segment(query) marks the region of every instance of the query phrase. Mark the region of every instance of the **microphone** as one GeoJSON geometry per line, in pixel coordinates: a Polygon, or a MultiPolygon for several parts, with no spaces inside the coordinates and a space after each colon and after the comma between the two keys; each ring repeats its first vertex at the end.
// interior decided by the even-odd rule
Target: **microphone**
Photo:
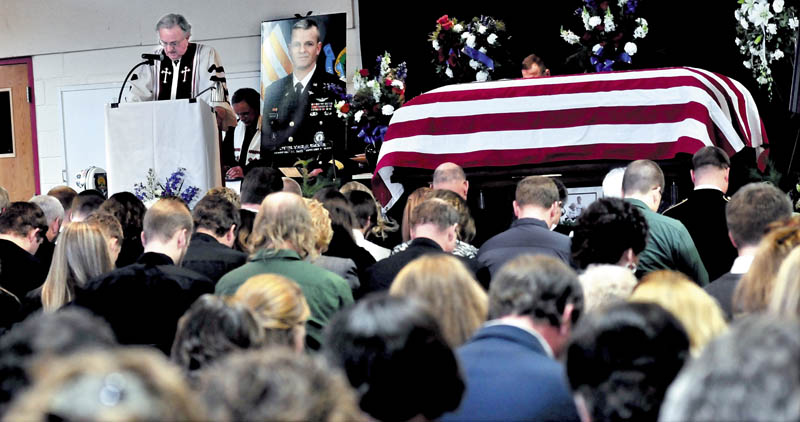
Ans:
{"type": "Polygon", "coordinates": [[[162,61],[165,57],[163,51],[159,54],[151,54],[145,53],[141,55],[142,60],[143,59],[148,60],[162,61]]]}

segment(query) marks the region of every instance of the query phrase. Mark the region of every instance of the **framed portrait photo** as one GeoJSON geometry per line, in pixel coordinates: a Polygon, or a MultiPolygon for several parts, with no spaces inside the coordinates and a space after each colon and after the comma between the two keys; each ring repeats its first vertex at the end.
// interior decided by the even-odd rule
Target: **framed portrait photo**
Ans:
{"type": "Polygon", "coordinates": [[[577,219],[586,207],[596,200],[603,197],[602,187],[596,187],[568,188],[567,200],[562,205],[562,216],[560,220],[560,224],[573,225],[577,219]]]}

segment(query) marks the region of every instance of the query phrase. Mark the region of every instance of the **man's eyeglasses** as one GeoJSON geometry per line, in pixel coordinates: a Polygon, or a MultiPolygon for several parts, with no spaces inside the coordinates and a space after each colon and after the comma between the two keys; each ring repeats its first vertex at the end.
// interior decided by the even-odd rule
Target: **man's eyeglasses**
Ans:
{"type": "Polygon", "coordinates": [[[169,42],[165,42],[161,40],[159,40],[159,44],[163,47],[165,48],[169,47],[176,48],[179,44],[183,42],[184,40],[169,42]]]}

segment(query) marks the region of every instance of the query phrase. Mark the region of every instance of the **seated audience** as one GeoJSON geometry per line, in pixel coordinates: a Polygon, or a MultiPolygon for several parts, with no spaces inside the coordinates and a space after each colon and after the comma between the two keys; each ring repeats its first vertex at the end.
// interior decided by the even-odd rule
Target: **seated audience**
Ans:
{"type": "Polygon", "coordinates": [[[738,190],[729,201],[726,207],[726,221],[730,240],[737,250],[738,256],[734,261],[729,272],[723,275],[704,288],[711,295],[717,300],[724,311],[728,320],[732,319],[733,315],[732,305],[734,292],[743,274],[747,273],[753,261],[759,243],[766,233],[771,223],[789,218],[792,213],[792,205],[785,193],[768,183],[751,183],[738,190]]]}
{"type": "Polygon", "coordinates": [[[488,309],[488,297],[472,274],[458,258],[444,254],[434,255],[424,255],[412,261],[401,270],[393,281],[389,291],[391,295],[412,297],[425,303],[434,311],[434,316],[438,321],[444,337],[452,348],[456,348],[468,340],[486,320],[488,309]]]}
{"type": "Polygon", "coordinates": [[[29,202],[35,204],[41,208],[44,213],[48,228],[45,236],[35,255],[40,261],[43,266],[49,270],[52,260],[55,247],[55,241],[59,234],[64,218],[64,210],[61,204],[56,198],[46,195],[36,195],[29,202]]]}
{"type": "Polygon", "coordinates": [[[328,211],[319,200],[305,198],[311,216],[314,232],[316,253],[312,256],[307,257],[313,264],[330,271],[345,279],[352,290],[356,289],[360,286],[359,275],[355,262],[351,259],[331,256],[322,255],[328,248],[334,234],[328,211]]]}
{"type": "Polygon", "coordinates": [[[427,198],[427,194],[433,190],[429,187],[421,187],[410,193],[405,203],[401,225],[401,233],[403,242],[407,242],[411,241],[410,228],[411,230],[410,220],[412,212],[415,208],[427,198]]]}
{"type": "Polygon", "coordinates": [[[467,181],[465,171],[458,165],[451,162],[446,162],[439,165],[434,171],[431,187],[435,190],[440,189],[449,190],[454,192],[466,200],[470,183],[467,181]]]}
{"type": "Polygon", "coordinates": [[[107,244],[109,256],[113,262],[117,262],[124,239],[124,233],[121,224],[113,215],[102,212],[92,214],[84,221],[94,227],[100,230],[105,238],[107,244]]]}
{"type": "Polygon", "coordinates": [[[299,353],[305,349],[306,324],[310,316],[310,310],[300,287],[293,281],[285,277],[275,274],[262,274],[250,278],[237,290],[232,300],[248,307],[254,313],[256,320],[265,333],[265,343],[270,346],[275,345],[289,347],[299,353]]]}
{"type": "Polygon", "coordinates": [[[107,241],[101,230],[94,225],[87,222],[75,222],[68,225],[59,237],[59,241],[56,247],[52,265],[43,286],[35,291],[39,300],[39,305],[47,312],[54,312],[73,300],[76,288],[82,287],[90,280],[106,274],[114,269],[114,265],[108,250],[107,241]]]}
{"type": "Polygon", "coordinates": [[[121,250],[115,262],[118,268],[134,263],[143,254],[143,249],[141,235],[143,225],[142,221],[146,211],[146,208],[142,201],[133,194],[129,192],[119,192],[108,198],[100,207],[100,212],[108,213],[115,217],[119,222],[122,227],[124,237],[121,244],[121,250]]]}
{"type": "Polygon", "coordinates": [[[622,190],[624,199],[638,209],[644,215],[648,228],[648,237],[644,251],[640,254],[636,273],[639,278],[650,272],[662,269],[680,271],[687,275],[701,287],[709,283],[708,274],[701,260],[690,234],[680,221],[657,213],[665,186],[664,175],[659,165],[650,160],[636,160],[629,164],[624,172],[622,190]]]}
{"type": "MultiPolygon", "coordinates": [[[[459,212],[459,218],[456,245],[452,253],[457,256],[472,259],[477,257],[478,249],[469,243],[474,239],[476,233],[475,224],[465,200],[451,190],[435,189],[425,194],[425,199],[436,198],[442,199],[454,207],[459,212]]],[[[405,242],[398,245],[392,249],[391,254],[395,254],[406,249],[410,242],[405,242]]]]}
{"type": "Polygon", "coordinates": [[[272,348],[265,351],[238,353],[232,355],[204,374],[200,391],[209,411],[209,419],[223,422],[246,421],[289,421],[356,422],[369,420],[358,408],[357,397],[341,372],[333,368],[321,358],[296,354],[282,348],[272,348]]]}
{"type": "Polygon", "coordinates": [[[630,297],[630,301],[639,302],[655,303],[667,310],[681,322],[689,337],[692,356],[699,356],[706,344],[728,329],[721,309],[714,299],[682,273],[672,271],[662,270],[650,273],[641,280],[634,290],[630,297]]]}
{"type": "Polygon", "coordinates": [[[190,243],[182,262],[183,267],[197,272],[204,275],[216,283],[225,274],[243,265],[247,260],[247,254],[233,249],[236,229],[240,224],[239,212],[230,201],[220,196],[207,196],[197,202],[192,212],[194,228],[190,243]]]}
{"type": "Polygon", "coordinates": [[[51,421],[55,420],[64,421],[207,421],[207,416],[203,404],[189,388],[178,369],[173,366],[162,356],[152,350],[141,348],[89,352],[43,362],[35,368],[32,386],[11,407],[6,417],[12,420],[51,421]]]}
{"type": "Polygon", "coordinates": [[[630,203],[616,198],[600,198],[589,205],[577,219],[573,232],[571,248],[572,252],[572,262],[580,269],[585,269],[593,264],[612,264],[627,268],[635,272],[639,255],[645,248],[648,231],[648,226],[641,211],[630,203]]]}
{"type": "Polygon", "coordinates": [[[570,239],[565,235],[550,231],[551,227],[558,222],[561,214],[558,190],[555,183],[549,177],[537,176],[528,176],[518,183],[513,204],[514,213],[517,218],[509,229],[487,240],[481,247],[477,258],[480,263],[488,268],[493,277],[505,263],[517,256],[523,254],[541,254],[555,257],[568,264],[570,263],[570,239]]]}
{"type": "Polygon", "coordinates": [[[584,299],[585,309],[587,313],[621,302],[626,302],[636,286],[638,281],[631,270],[617,265],[605,264],[589,265],[578,277],[584,293],[584,299]]]}
{"type": "Polygon", "coordinates": [[[60,185],[62,186],[57,186],[51,189],[47,192],[47,195],[54,197],[60,202],[65,213],[64,223],[68,223],[70,220],[70,214],[69,216],[71,205],[73,200],[77,194],[75,190],[68,186],[60,185]]]}
{"type": "Polygon", "coordinates": [[[192,218],[187,206],[178,198],[159,199],[144,215],[142,238],[144,245],[144,254],[133,264],[115,270],[105,275],[86,282],[84,286],[76,286],[74,304],[88,309],[105,319],[111,326],[121,344],[153,345],[168,355],[173,343],[178,320],[198,297],[206,293],[213,293],[214,283],[205,276],[179,266],[188,246],[193,227],[192,218]]]}
{"type": "Polygon", "coordinates": [[[80,222],[85,220],[90,215],[99,209],[106,199],[99,191],[93,189],[89,189],[81,192],[74,198],[70,208],[70,222],[80,222]]]}
{"type": "Polygon", "coordinates": [[[392,282],[403,267],[420,256],[433,253],[453,252],[457,236],[457,225],[459,217],[457,210],[442,199],[429,199],[422,203],[414,209],[410,218],[412,241],[407,249],[378,262],[367,269],[366,278],[362,278],[362,285],[356,293],[356,298],[360,298],[371,292],[388,290],[392,282]]]}
{"type": "Polygon", "coordinates": [[[795,247],[783,261],[775,278],[775,283],[768,310],[773,313],[786,318],[796,318],[800,317],[800,248],[795,247]]]}
{"type": "Polygon", "coordinates": [[[256,275],[270,273],[286,276],[296,282],[301,288],[310,308],[311,316],[307,324],[306,347],[315,350],[319,349],[322,330],[331,316],[343,307],[353,302],[352,293],[346,281],[332,272],[323,269],[303,260],[306,256],[316,254],[314,233],[310,213],[303,198],[287,192],[277,192],[267,196],[263,202],[254,222],[251,244],[255,252],[248,263],[224,276],[216,286],[216,295],[232,296],[245,281],[256,275]]]}
{"type": "Polygon", "coordinates": [[[36,205],[26,202],[12,202],[0,216],[0,287],[4,288],[21,300],[28,292],[41,286],[47,275],[48,271],[35,256],[39,246],[44,240],[48,227],[43,211],[36,205]]]}
{"type": "Polygon", "coordinates": [[[191,380],[195,380],[198,371],[208,367],[232,352],[249,349],[259,348],[265,344],[264,334],[250,310],[239,304],[228,305],[218,297],[207,294],[197,299],[179,320],[174,342],[170,354],[171,360],[189,376],[191,380]]]}
{"type": "Polygon", "coordinates": [[[388,257],[390,253],[389,249],[385,248],[367,240],[368,236],[373,233],[373,229],[378,226],[380,217],[380,210],[374,198],[371,193],[358,190],[351,190],[345,194],[350,205],[351,205],[356,218],[353,230],[353,234],[357,245],[367,250],[373,257],[377,261],[388,257]]]}
{"type": "Polygon", "coordinates": [[[800,390],[800,325],[794,320],[780,320],[765,316],[755,316],[737,322],[728,333],[721,336],[707,347],[700,357],[689,362],[670,387],[661,409],[659,420],[664,422],[675,421],[743,421],[764,422],[800,420],[800,404],[797,400],[800,390]]]}
{"type": "Polygon", "coordinates": [[[689,358],[689,340],[681,324],[668,312],[656,304],[644,303],[618,303],[596,313],[585,316],[574,331],[565,353],[567,374],[583,421],[655,421],[669,386],[689,358]]]}
{"type": "Polygon", "coordinates": [[[790,219],[770,224],[771,231],[763,237],[756,250],[755,255],[748,271],[741,278],[734,291],[733,298],[733,312],[734,316],[741,314],[749,314],[762,312],[766,310],[771,300],[777,274],[782,263],[792,250],[800,245],[800,216],[795,216],[790,219]]]}
{"type": "Polygon", "coordinates": [[[436,420],[444,413],[458,408],[465,387],[455,355],[444,339],[437,321],[426,307],[412,299],[375,294],[360,301],[335,316],[325,333],[325,353],[333,365],[344,370],[351,385],[358,392],[360,408],[375,420],[382,421],[436,420]]]}
{"type": "Polygon", "coordinates": [[[16,396],[30,385],[30,370],[36,360],[47,360],[57,357],[64,357],[71,354],[94,348],[106,349],[116,345],[114,335],[106,322],[84,310],[70,307],[55,313],[40,313],[33,315],[17,325],[0,339],[0,412],[4,415],[8,405],[16,396]]]}
{"type": "Polygon", "coordinates": [[[355,264],[359,280],[359,285],[365,278],[365,270],[376,262],[372,255],[365,249],[357,245],[353,232],[353,228],[355,223],[356,218],[350,206],[345,199],[329,199],[331,200],[321,201],[328,213],[331,223],[333,235],[326,249],[323,253],[324,256],[343,258],[352,260],[355,264]]]}
{"type": "Polygon", "coordinates": [[[728,271],[737,255],[736,250],[730,241],[726,221],[726,206],[729,200],[725,195],[728,190],[730,168],[731,164],[728,155],[722,148],[715,146],[707,146],[700,149],[693,155],[690,173],[695,189],[690,192],[687,198],[664,211],[663,215],[679,220],[686,228],[690,234],[711,280],[715,280],[728,271]]]}
{"type": "Polygon", "coordinates": [[[564,262],[554,257],[522,255],[506,263],[495,276],[489,290],[489,321],[465,344],[457,350],[465,374],[468,387],[460,408],[441,419],[445,421],[476,420],[493,420],[579,421],[578,416],[562,365],[558,361],[573,327],[583,312],[583,294],[576,275],[564,262]]]}

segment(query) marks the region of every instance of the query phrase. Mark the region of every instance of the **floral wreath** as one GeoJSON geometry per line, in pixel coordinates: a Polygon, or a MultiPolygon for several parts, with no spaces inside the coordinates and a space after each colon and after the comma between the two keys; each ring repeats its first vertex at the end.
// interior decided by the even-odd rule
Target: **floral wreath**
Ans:
{"type": "Polygon", "coordinates": [[[505,23],[488,16],[475,17],[469,22],[461,22],[445,15],[437,20],[436,27],[429,37],[433,50],[434,57],[432,61],[437,75],[447,83],[456,83],[492,80],[492,76],[501,68],[506,60],[507,53],[503,47],[510,37],[506,33],[505,23]]]}
{"type": "Polygon", "coordinates": [[[795,43],[797,39],[796,33],[799,24],[795,8],[790,6],[785,6],[784,0],[775,0],[770,3],[768,0],[739,0],[740,7],[734,12],[734,16],[737,21],[735,42],[740,52],[746,58],[743,62],[744,67],[751,70],[753,76],[758,84],[767,90],[768,96],[771,101],[773,82],[771,64],[793,54],[795,43]]]}
{"type": "Polygon", "coordinates": [[[614,66],[620,63],[631,64],[632,58],[638,51],[637,42],[647,36],[649,30],[647,20],[635,15],[639,0],[598,1],[594,0],[583,0],[583,6],[575,11],[575,15],[580,16],[583,26],[583,35],[579,36],[572,30],[561,28],[561,39],[572,45],[581,45],[580,50],[568,58],[567,62],[577,62],[578,66],[588,72],[605,72],[614,70],[614,66]]]}

